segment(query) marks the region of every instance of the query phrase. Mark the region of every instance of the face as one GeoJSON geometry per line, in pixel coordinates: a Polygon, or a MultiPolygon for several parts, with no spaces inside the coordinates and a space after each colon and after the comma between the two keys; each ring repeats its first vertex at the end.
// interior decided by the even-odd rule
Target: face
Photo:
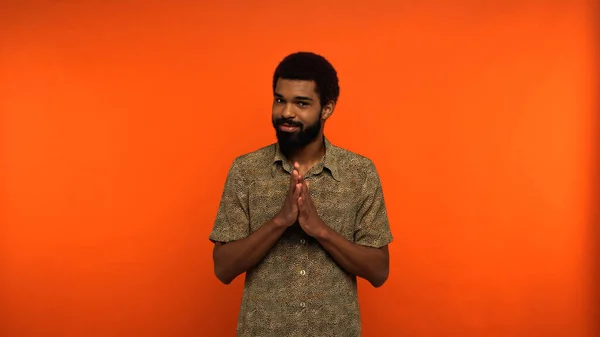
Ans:
{"type": "Polygon", "coordinates": [[[333,109],[333,104],[328,104],[321,108],[319,97],[315,91],[315,81],[297,80],[279,79],[276,85],[272,110],[272,120],[280,147],[284,152],[296,150],[304,147],[322,135],[322,127],[323,123],[330,115],[333,109]]]}

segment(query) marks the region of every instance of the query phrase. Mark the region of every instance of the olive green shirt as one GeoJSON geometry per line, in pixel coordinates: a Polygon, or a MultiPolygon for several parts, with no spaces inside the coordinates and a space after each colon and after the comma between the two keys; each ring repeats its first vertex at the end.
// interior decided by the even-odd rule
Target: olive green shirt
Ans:
{"type": "MultiPolygon", "coordinates": [[[[361,335],[361,323],[357,292],[356,276],[349,274],[340,267],[316,240],[305,234],[297,223],[288,228],[262,261],[247,272],[237,328],[237,336],[285,337],[292,336],[336,336],[353,337],[361,335]]],[[[305,174],[305,179],[310,180],[310,193],[319,215],[326,224],[351,242],[366,246],[378,248],[389,244],[392,240],[380,179],[373,163],[370,159],[333,145],[325,137],[325,157],[305,174]]],[[[212,242],[229,242],[244,238],[258,229],[281,209],[289,187],[292,167],[275,143],[236,158],[229,170],[213,229],[209,237],[212,242]]]]}

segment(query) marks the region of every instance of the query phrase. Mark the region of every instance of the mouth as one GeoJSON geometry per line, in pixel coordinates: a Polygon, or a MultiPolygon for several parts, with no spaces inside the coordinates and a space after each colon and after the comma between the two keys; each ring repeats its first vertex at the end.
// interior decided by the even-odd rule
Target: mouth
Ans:
{"type": "Polygon", "coordinates": [[[294,132],[300,129],[298,128],[300,127],[296,126],[287,124],[281,124],[279,127],[280,130],[286,132],[294,132]]]}

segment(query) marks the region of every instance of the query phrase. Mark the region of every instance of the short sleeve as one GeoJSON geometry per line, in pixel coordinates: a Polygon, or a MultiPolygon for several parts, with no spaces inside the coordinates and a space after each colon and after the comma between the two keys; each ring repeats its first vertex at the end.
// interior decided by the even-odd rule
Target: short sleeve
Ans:
{"type": "Polygon", "coordinates": [[[366,178],[362,189],[361,204],[358,211],[354,234],[355,243],[371,247],[380,248],[392,242],[393,238],[390,228],[381,182],[377,171],[373,163],[369,161],[366,178]]]}
{"type": "Polygon", "coordinates": [[[242,239],[250,234],[248,203],[248,186],[244,181],[244,177],[241,170],[239,159],[235,159],[228,172],[217,213],[209,239],[213,242],[221,242],[225,243],[242,239]]]}

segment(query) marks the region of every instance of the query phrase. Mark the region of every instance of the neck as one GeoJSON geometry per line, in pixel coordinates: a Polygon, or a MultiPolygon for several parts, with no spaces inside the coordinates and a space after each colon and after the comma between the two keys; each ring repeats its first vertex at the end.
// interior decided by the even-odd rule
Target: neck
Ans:
{"type": "Polygon", "coordinates": [[[325,154],[325,148],[324,137],[321,133],[315,140],[303,147],[298,149],[292,150],[285,154],[292,165],[296,161],[300,166],[302,171],[306,172],[315,164],[322,159],[325,154]]]}

